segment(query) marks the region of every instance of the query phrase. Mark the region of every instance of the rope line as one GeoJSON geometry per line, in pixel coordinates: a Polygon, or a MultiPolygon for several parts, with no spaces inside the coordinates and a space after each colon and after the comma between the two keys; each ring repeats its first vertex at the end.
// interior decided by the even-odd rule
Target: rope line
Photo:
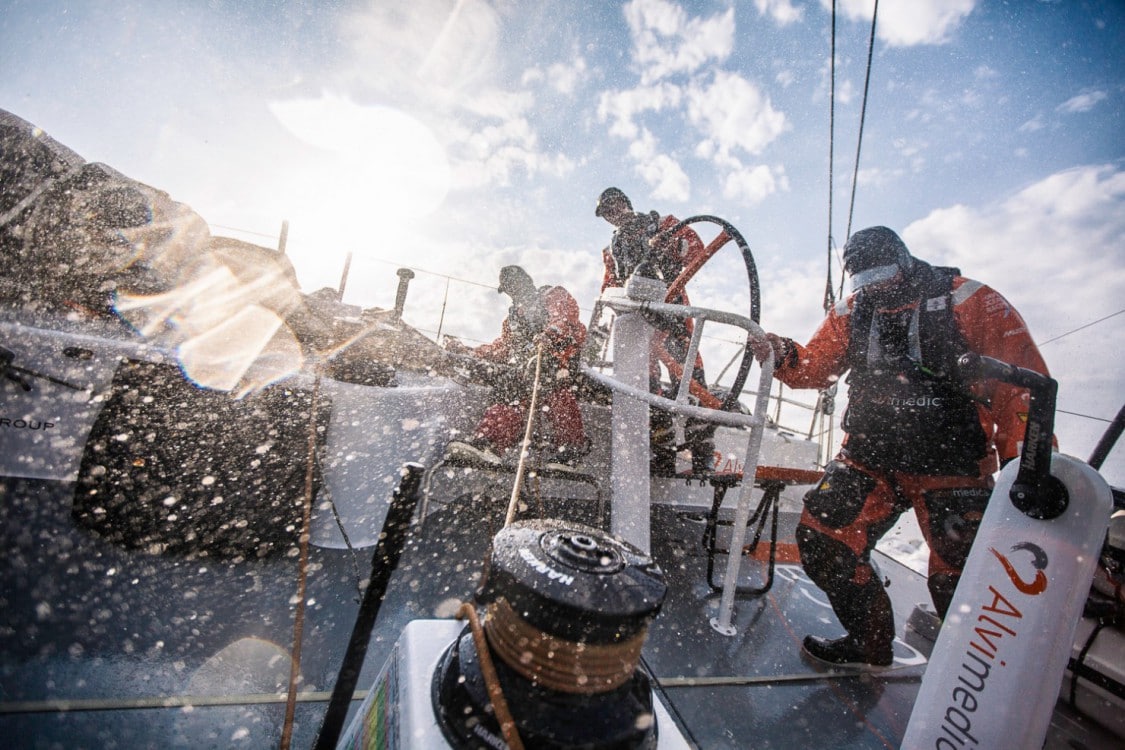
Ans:
{"type": "Polygon", "coordinates": [[[512,490],[506,514],[504,526],[507,527],[514,519],[518,503],[519,496],[522,489],[535,419],[537,414],[543,345],[541,341],[536,350],[534,379],[523,440],[521,447],[512,490]]]}
{"type": "Polygon", "coordinates": [[[320,376],[319,370],[314,379],[310,408],[308,440],[309,459],[306,466],[301,529],[299,540],[300,553],[293,642],[285,716],[280,745],[281,750],[288,750],[291,743],[296,704],[297,686],[300,676],[300,665],[303,636],[303,626],[308,568],[311,515],[313,497],[317,441],[317,413],[319,400],[320,376]]]}
{"type": "Polygon", "coordinates": [[[485,634],[475,608],[470,602],[464,602],[458,612],[458,619],[468,619],[486,688],[505,742],[510,750],[524,750],[523,744],[503,693],[488,646],[485,634]]]}

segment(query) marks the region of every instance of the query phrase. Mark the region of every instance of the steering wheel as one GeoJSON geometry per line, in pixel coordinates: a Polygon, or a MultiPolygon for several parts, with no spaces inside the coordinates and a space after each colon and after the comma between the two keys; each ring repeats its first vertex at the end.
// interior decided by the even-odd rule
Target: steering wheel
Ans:
{"type": "MultiPolygon", "coordinates": [[[[714,239],[700,250],[690,251],[685,259],[684,268],[667,289],[665,302],[671,304],[682,304],[681,299],[687,284],[707,261],[731,241],[735,242],[743,258],[747,273],[750,293],[750,319],[755,323],[760,322],[760,294],[759,281],[755,263],[748,244],[739,231],[727,221],[711,215],[700,215],[684,219],[668,229],[659,233],[659,237],[674,240],[677,234],[692,224],[706,222],[718,225],[720,231],[714,239]]],[[[752,335],[748,330],[742,358],[734,381],[726,397],[720,400],[695,381],[690,380],[689,391],[707,408],[729,411],[736,405],[754,360],[750,344],[752,335]]],[[[685,376],[683,369],[678,360],[668,349],[665,343],[668,333],[658,328],[654,340],[654,353],[677,381],[685,376]]],[[[690,321],[687,321],[689,333],[691,329],[690,321]]]]}

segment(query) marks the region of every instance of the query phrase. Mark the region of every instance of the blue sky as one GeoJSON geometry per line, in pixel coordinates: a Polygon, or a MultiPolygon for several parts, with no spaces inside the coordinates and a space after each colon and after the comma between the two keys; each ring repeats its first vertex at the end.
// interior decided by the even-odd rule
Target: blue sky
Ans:
{"type": "MultiPolygon", "coordinates": [[[[283,218],[290,222],[288,251],[306,290],[337,285],[347,252],[354,253],[346,301],[390,307],[399,264],[422,269],[408,299],[408,322],[477,340],[492,337],[506,308],[491,286],[501,265],[522,262],[542,283],[565,283],[587,310],[598,292],[607,225],[592,215],[595,197],[608,184],[626,189],[638,207],[678,215],[716,214],[734,223],[749,241],[762,276],[763,326],[804,340],[820,320],[828,237],[830,3],[822,0],[555,2],[416,0],[409,2],[84,2],[0,2],[0,106],[35,123],[91,161],[102,161],[191,205],[220,233],[273,245],[283,218]]],[[[1060,384],[1060,409],[1109,418],[1125,398],[1125,51],[1125,3],[1031,0],[881,0],[852,229],[883,223],[898,230],[919,258],[955,266],[1000,290],[1022,312],[1060,384]]],[[[832,237],[842,246],[846,232],[873,1],[838,0],[832,237]]],[[[724,250],[692,284],[695,303],[745,313],[744,275],[734,254],[724,250]]],[[[1057,423],[1063,450],[1085,458],[1105,425],[1063,413],[1057,423]]],[[[1125,484],[1120,449],[1106,473],[1125,484]]],[[[719,368],[727,358],[715,349],[708,366],[719,368]]]]}

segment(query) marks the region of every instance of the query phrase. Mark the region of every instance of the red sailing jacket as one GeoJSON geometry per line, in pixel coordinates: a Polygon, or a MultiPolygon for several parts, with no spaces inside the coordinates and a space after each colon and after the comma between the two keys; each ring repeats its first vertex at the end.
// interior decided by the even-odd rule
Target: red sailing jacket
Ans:
{"type": "MultiPolygon", "coordinates": [[[[687,259],[704,252],[704,245],[698,234],[690,227],[685,227],[675,234],[676,241],[662,243],[659,248],[663,256],[659,265],[663,268],[676,268],[676,276],[683,268],[687,259]]],[[[622,287],[626,280],[616,278],[615,269],[610,247],[606,246],[602,251],[604,268],[604,273],[601,291],[611,286],[622,287]]],[[[671,214],[660,218],[659,231],[664,232],[679,223],[679,219],[671,214]]],[[[685,293],[682,301],[677,304],[689,304],[685,293]]],[[[675,277],[665,279],[666,283],[671,284],[675,277]]]]}
{"type": "MultiPolygon", "coordinates": [[[[669,286],[683,270],[688,260],[702,254],[706,249],[700,237],[689,225],[680,230],[670,239],[658,244],[655,249],[661,254],[658,264],[664,273],[673,277],[663,279],[669,286]]],[[[608,246],[602,250],[604,270],[601,292],[610,286],[619,287],[624,286],[626,280],[617,278],[610,246],[608,246]]],[[[691,320],[665,333],[680,341],[679,347],[685,351],[693,329],[691,320]]],[[[659,381],[659,362],[662,343],[658,337],[653,342],[650,367],[652,377],[659,381]]],[[[679,219],[673,215],[666,215],[659,220],[658,230],[664,232],[679,223],[679,219]]],[[[675,304],[691,305],[686,291],[679,293],[677,298],[665,301],[675,304]]],[[[704,366],[702,356],[697,352],[694,367],[701,372],[704,366]]],[[[702,387],[702,376],[699,376],[700,383],[702,387]]]]}
{"type": "MultiPolygon", "coordinates": [[[[586,337],[586,329],[580,318],[577,302],[567,290],[558,286],[545,286],[538,290],[547,312],[547,320],[543,331],[545,346],[545,353],[555,359],[559,368],[567,369],[572,358],[580,352],[586,337]]],[[[503,322],[500,336],[493,342],[476,347],[473,351],[476,356],[489,361],[523,365],[534,353],[534,343],[531,337],[511,324],[509,315],[503,322]]]]}

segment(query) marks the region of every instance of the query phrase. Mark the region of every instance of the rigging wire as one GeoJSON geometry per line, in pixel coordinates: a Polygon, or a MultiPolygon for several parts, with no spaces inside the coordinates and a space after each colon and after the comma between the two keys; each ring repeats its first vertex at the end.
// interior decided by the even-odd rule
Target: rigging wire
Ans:
{"type": "Polygon", "coordinates": [[[1107,418],[1084,414],[1066,410],[1056,407],[1055,412],[1069,415],[1107,423],[1111,423],[1113,420],[1107,418]]]}
{"type": "Polygon", "coordinates": [[[832,1],[830,73],[829,141],[828,167],[827,256],[827,274],[825,294],[823,302],[823,308],[826,314],[835,304],[835,296],[833,292],[832,261],[833,240],[832,231],[833,206],[834,168],[834,130],[835,108],[835,74],[836,52],[836,0],[832,1]]]}
{"type": "MultiPolygon", "coordinates": [[[[865,78],[864,91],[862,100],[856,151],[846,233],[845,242],[850,238],[854,214],[855,196],[857,191],[858,173],[866,112],[869,95],[869,87],[876,33],[878,6],[878,0],[875,0],[872,18],[868,49],[868,54],[865,78]]],[[[839,296],[843,297],[845,273],[841,272],[841,278],[839,288],[839,296]]]]}
{"type": "Polygon", "coordinates": [[[854,166],[851,196],[846,235],[846,239],[850,238],[853,215],[863,133],[869,90],[870,77],[875,39],[878,7],[878,0],[875,0],[872,19],[865,78],[864,93],[862,101],[855,162],[854,166]]]}
{"type": "Polygon", "coordinates": [[[1045,341],[1038,343],[1037,346],[1041,347],[1049,343],[1052,343],[1072,334],[1085,329],[1121,314],[1125,313],[1125,309],[1122,309],[1103,317],[1085,324],[1076,328],[1061,334],[1045,341]]]}
{"type": "MultiPolygon", "coordinates": [[[[1125,308],[1082,325],[1046,340],[1036,344],[1040,347],[1060,340],[1070,335],[1098,324],[1117,316],[1125,313],[1125,308]]],[[[1061,413],[1082,418],[1109,423],[1113,420],[1105,418],[1066,410],[1056,407],[1056,413],[1061,413]]]]}

